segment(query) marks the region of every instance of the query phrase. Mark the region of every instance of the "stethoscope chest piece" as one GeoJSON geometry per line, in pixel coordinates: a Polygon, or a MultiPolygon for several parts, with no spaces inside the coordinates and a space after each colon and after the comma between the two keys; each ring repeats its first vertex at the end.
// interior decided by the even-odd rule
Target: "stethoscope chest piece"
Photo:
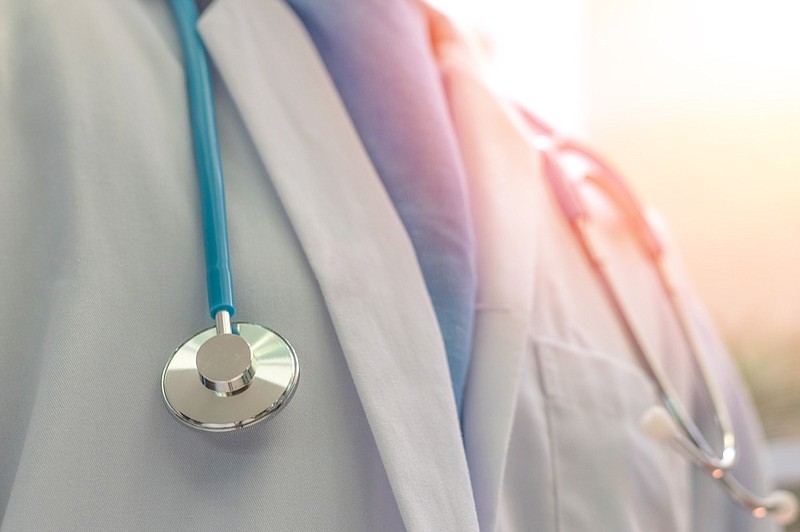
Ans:
{"type": "Polygon", "coordinates": [[[223,432],[246,427],[272,416],[288,403],[294,392],[299,378],[299,366],[295,351],[287,341],[276,333],[260,325],[248,323],[232,324],[231,334],[219,334],[213,327],[196,334],[178,348],[165,366],[162,376],[162,393],[167,406],[177,419],[191,427],[206,431],[223,432]]]}

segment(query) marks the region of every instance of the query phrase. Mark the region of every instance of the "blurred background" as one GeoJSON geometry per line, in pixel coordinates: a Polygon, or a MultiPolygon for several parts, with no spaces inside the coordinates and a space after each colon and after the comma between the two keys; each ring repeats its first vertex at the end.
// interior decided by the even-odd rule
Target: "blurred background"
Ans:
{"type": "Polygon", "coordinates": [[[522,102],[559,129],[586,142],[615,164],[638,193],[666,217],[698,292],[708,307],[751,388],[770,443],[769,462],[782,485],[800,488],[800,244],[800,30],[800,2],[793,0],[561,0],[557,2],[501,0],[439,0],[432,2],[478,35],[491,57],[487,74],[498,90],[522,102]]]}

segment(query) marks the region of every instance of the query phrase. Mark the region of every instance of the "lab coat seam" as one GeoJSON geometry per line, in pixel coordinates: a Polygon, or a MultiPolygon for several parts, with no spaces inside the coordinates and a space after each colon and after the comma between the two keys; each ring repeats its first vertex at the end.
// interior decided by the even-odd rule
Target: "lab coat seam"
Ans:
{"type": "Polygon", "coordinates": [[[560,498],[558,466],[554,428],[555,427],[554,414],[552,410],[552,406],[547,393],[543,392],[546,390],[544,375],[542,369],[543,366],[536,341],[532,338],[531,348],[535,356],[535,362],[539,368],[538,376],[540,381],[539,385],[544,401],[548,449],[550,472],[552,489],[553,521],[555,532],[561,529],[560,520],[560,498]]]}

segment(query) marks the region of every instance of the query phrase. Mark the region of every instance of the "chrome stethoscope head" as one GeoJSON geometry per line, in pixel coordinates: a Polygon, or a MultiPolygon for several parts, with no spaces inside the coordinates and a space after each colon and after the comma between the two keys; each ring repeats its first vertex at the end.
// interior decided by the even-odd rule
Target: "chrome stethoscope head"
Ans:
{"type": "Polygon", "coordinates": [[[168,361],[162,374],[162,394],[168,409],[178,420],[191,427],[206,431],[223,432],[246,427],[268,418],[279,411],[292,397],[299,379],[299,365],[295,352],[289,343],[278,334],[260,325],[249,323],[231,323],[227,311],[217,313],[217,326],[196,334],[179,347],[168,361]]]}

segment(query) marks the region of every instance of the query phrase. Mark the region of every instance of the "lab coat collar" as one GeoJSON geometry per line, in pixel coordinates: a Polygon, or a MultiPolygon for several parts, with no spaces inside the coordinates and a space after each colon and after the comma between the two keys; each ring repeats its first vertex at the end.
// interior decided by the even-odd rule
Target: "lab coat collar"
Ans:
{"type": "Polygon", "coordinates": [[[319,283],[407,530],[476,530],[477,524],[471,486],[440,332],[410,240],[366,154],[329,77],[301,23],[283,3],[275,0],[216,0],[201,17],[198,29],[237,107],[279,195],[319,283]]]}

